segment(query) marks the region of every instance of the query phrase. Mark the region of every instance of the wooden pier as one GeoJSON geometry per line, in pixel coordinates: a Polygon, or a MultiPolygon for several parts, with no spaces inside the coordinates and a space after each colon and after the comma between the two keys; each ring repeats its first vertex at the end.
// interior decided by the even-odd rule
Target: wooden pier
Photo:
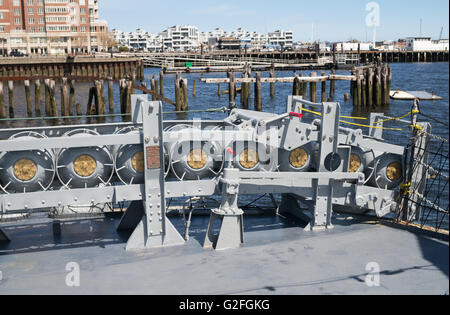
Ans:
{"type": "Polygon", "coordinates": [[[143,61],[139,58],[105,58],[83,57],[41,57],[19,58],[2,58],[0,60],[0,80],[13,80],[18,78],[24,80],[24,78],[32,76],[44,76],[48,78],[60,78],[69,76],[106,78],[111,77],[116,80],[128,76],[133,77],[137,80],[143,79],[144,75],[144,66],[143,61]]]}
{"type": "Polygon", "coordinates": [[[142,58],[147,67],[152,67],[165,68],[169,73],[184,72],[220,72],[237,71],[241,72],[247,62],[254,67],[261,67],[254,71],[268,71],[273,63],[277,70],[315,70],[337,68],[347,64],[348,68],[365,64],[377,62],[383,63],[408,62],[449,62],[449,51],[443,51],[362,51],[358,50],[352,51],[320,51],[316,48],[315,50],[287,51],[280,52],[254,51],[247,52],[236,50],[204,52],[176,52],[154,53],[128,53],[125,55],[142,58]]]}

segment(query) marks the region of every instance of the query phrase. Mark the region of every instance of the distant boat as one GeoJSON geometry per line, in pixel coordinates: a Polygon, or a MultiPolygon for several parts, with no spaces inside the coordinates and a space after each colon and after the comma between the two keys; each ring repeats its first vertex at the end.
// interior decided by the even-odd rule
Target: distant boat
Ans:
{"type": "Polygon", "coordinates": [[[441,97],[425,91],[409,91],[395,90],[390,92],[390,97],[391,99],[400,100],[416,100],[414,99],[423,100],[443,100],[443,98],[441,97]]]}

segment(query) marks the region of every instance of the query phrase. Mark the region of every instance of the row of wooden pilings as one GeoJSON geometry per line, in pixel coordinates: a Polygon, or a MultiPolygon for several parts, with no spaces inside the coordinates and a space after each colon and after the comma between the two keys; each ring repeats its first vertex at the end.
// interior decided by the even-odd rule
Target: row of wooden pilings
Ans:
{"type": "MultiPolygon", "coordinates": [[[[33,112],[39,117],[45,114],[48,117],[55,117],[59,116],[56,86],[56,81],[52,79],[36,79],[34,82],[34,111],[33,108],[33,101],[31,95],[31,87],[30,80],[24,80],[25,97],[27,106],[27,117],[33,117],[33,112]],[[44,96],[44,108],[42,108],[42,102],[44,96]]],[[[88,115],[104,115],[106,112],[106,100],[104,96],[104,86],[107,81],[108,90],[109,112],[113,114],[114,108],[113,81],[111,77],[105,80],[94,80],[94,86],[89,89],[89,96],[85,114],[88,115]]],[[[62,77],[61,81],[60,90],[60,110],[61,116],[72,116],[75,110],[78,116],[83,115],[81,103],[75,104],[75,80],[62,77]]],[[[0,118],[15,118],[14,105],[14,81],[7,81],[8,101],[8,116],[6,112],[4,100],[4,83],[0,80],[0,118]]]]}
{"type": "MultiPolygon", "coordinates": [[[[188,110],[188,96],[187,79],[182,79],[181,76],[177,76],[176,85],[176,98],[175,102],[164,97],[164,74],[161,70],[159,83],[153,76],[150,81],[151,88],[147,90],[147,85],[145,80],[139,80],[141,85],[137,85],[134,76],[127,76],[123,79],[115,80],[111,77],[103,78],[90,78],[76,77],[77,81],[72,77],[67,78],[63,76],[58,82],[60,92],[57,91],[57,80],[50,78],[42,78],[27,80],[23,81],[28,117],[36,116],[57,117],[61,116],[66,117],[73,116],[75,110],[77,116],[88,115],[105,115],[107,110],[109,114],[113,114],[115,109],[114,100],[114,83],[118,82],[120,94],[120,114],[127,114],[131,112],[131,95],[135,93],[137,88],[145,94],[151,94],[153,100],[162,100],[175,106],[178,111],[188,110]],[[89,82],[94,82],[91,88],[90,86],[85,113],[80,103],[75,104],[75,85],[76,81],[89,82]],[[33,103],[31,89],[34,83],[34,105],[33,103]],[[107,87],[107,100],[104,92],[107,87]],[[57,102],[57,94],[61,95],[57,102]]],[[[0,80],[0,119],[11,118],[15,118],[14,95],[15,81],[11,80],[6,81],[0,80]],[[6,84],[8,97],[7,97],[9,107],[5,108],[5,101],[4,88],[6,84]]],[[[194,83],[194,96],[195,94],[195,81],[194,83]]]]}
{"type": "MultiPolygon", "coordinates": [[[[228,84],[229,85],[228,90],[221,91],[221,84],[218,82],[218,97],[222,94],[229,94],[229,102],[231,107],[235,106],[235,99],[238,93],[240,96],[240,100],[242,108],[249,109],[249,100],[252,90],[251,83],[241,83],[241,88],[237,87],[235,80],[235,74],[232,72],[228,72],[227,76],[230,80],[228,84]]],[[[314,82],[309,82],[309,89],[308,88],[308,82],[301,81],[300,78],[304,76],[301,71],[299,74],[296,74],[293,82],[293,88],[292,95],[301,96],[305,99],[307,99],[309,90],[309,100],[312,102],[317,102],[317,85],[320,83],[314,82]]],[[[256,81],[254,84],[254,106],[255,110],[260,111],[262,110],[262,90],[261,73],[256,71],[255,76],[256,81]]],[[[335,95],[335,80],[330,80],[329,94],[327,91],[327,81],[320,82],[321,86],[320,100],[321,102],[332,101],[335,95]]],[[[270,82],[270,96],[271,98],[275,97],[275,82],[270,82]]],[[[246,69],[243,74],[243,78],[251,78],[251,69],[246,69]]],[[[275,74],[272,69],[269,73],[270,78],[274,78],[275,74]]],[[[313,71],[310,75],[311,78],[317,77],[317,73],[313,71]]],[[[324,71],[320,75],[325,76],[324,71]]],[[[333,69],[332,74],[335,73],[333,69]]]]}
{"type": "Polygon", "coordinates": [[[351,72],[357,77],[356,81],[351,81],[350,89],[354,107],[369,108],[386,105],[390,105],[390,95],[392,75],[392,69],[386,64],[373,64],[354,68],[351,72]]]}
{"type": "Polygon", "coordinates": [[[14,59],[2,60],[0,67],[0,79],[9,80],[18,78],[35,77],[45,77],[51,79],[59,79],[65,77],[96,77],[105,79],[109,77],[116,80],[129,76],[133,77],[137,80],[144,80],[144,65],[143,60],[139,59],[123,58],[91,58],[70,60],[70,58],[64,59],[56,58],[49,64],[47,59],[31,58],[16,58],[14,59]]]}

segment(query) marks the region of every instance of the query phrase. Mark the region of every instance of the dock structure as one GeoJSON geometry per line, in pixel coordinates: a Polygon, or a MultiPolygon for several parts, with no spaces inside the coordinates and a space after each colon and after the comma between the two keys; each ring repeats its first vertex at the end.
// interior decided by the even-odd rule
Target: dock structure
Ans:
{"type": "MultiPolygon", "coordinates": [[[[103,96],[105,82],[108,88],[109,112],[114,113],[113,94],[114,82],[119,83],[120,80],[125,80],[131,89],[127,94],[130,98],[137,81],[144,81],[144,65],[142,60],[137,58],[112,58],[72,57],[33,57],[31,58],[2,58],[0,65],[0,80],[1,84],[0,103],[0,119],[5,119],[7,115],[4,106],[4,92],[3,87],[7,87],[8,99],[8,118],[15,118],[14,101],[14,89],[23,84],[25,93],[28,117],[33,117],[33,112],[38,116],[42,115],[41,108],[43,99],[45,106],[45,116],[56,117],[60,115],[63,117],[72,116],[76,108],[79,115],[81,111],[74,105],[76,89],[75,82],[92,82],[93,86],[90,90],[86,114],[104,115],[106,101],[103,96]],[[32,83],[34,87],[34,110],[30,91],[32,83]],[[42,100],[42,89],[45,85],[45,96],[42,100]],[[59,92],[55,91],[56,85],[60,85],[59,92]]],[[[126,97],[120,100],[124,103],[124,113],[126,113],[126,97]]]]}
{"type": "Polygon", "coordinates": [[[392,74],[392,69],[387,64],[376,63],[358,67],[351,69],[351,73],[356,76],[356,80],[352,81],[350,90],[353,101],[353,106],[356,108],[371,108],[381,106],[390,105],[390,97],[392,74]]]}
{"type": "Polygon", "coordinates": [[[243,63],[251,63],[259,68],[254,71],[269,71],[273,62],[276,70],[297,70],[310,69],[315,70],[328,69],[330,65],[334,68],[351,68],[361,64],[377,62],[387,63],[402,62],[449,62],[449,51],[382,51],[340,51],[336,50],[330,51],[320,51],[316,49],[313,51],[302,50],[298,51],[277,51],[273,52],[263,51],[249,51],[245,52],[241,51],[226,50],[207,52],[175,52],[153,53],[136,53],[126,54],[129,56],[143,58],[144,62],[147,67],[165,67],[167,71],[174,72],[191,69],[185,72],[207,72],[224,71],[222,67],[226,67],[229,69],[235,69],[242,72],[243,63]]]}
{"type": "Polygon", "coordinates": [[[135,77],[136,81],[144,78],[144,66],[143,61],[139,58],[108,58],[78,57],[31,57],[29,58],[0,58],[0,80],[4,81],[5,77],[9,80],[18,80],[25,81],[29,76],[38,77],[44,77],[56,79],[69,76],[76,77],[95,77],[102,78],[111,77],[117,80],[126,76],[135,77]]]}
{"type": "Polygon", "coordinates": [[[236,84],[241,84],[241,102],[242,108],[248,108],[248,99],[251,91],[250,84],[254,84],[255,102],[255,110],[260,111],[262,110],[260,99],[261,93],[261,83],[270,83],[270,93],[275,95],[275,83],[293,83],[293,95],[306,97],[308,85],[309,83],[310,99],[314,103],[317,99],[317,84],[321,83],[321,99],[323,102],[327,100],[332,101],[334,95],[335,81],[349,81],[353,83],[362,78],[356,74],[348,75],[336,75],[333,71],[329,76],[322,72],[320,76],[313,72],[310,76],[296,75],[292,77],[262,77],[258,71],[253,78],[246,73],[240,78],[235,78],[230,71],[227,78],[202,78],[201,81],[207,84],[218,84],[220,92],[220,84],[228,84],[230,88],[226,91],[222,91],[221,94],[229,94],[230,108],[235,106],[234,101],[237,93],[230,93],[230,91],[235,91],[236,84]],[[326,100],[326,81],[334,82],[330,86],[329,96],[326,100]]]}

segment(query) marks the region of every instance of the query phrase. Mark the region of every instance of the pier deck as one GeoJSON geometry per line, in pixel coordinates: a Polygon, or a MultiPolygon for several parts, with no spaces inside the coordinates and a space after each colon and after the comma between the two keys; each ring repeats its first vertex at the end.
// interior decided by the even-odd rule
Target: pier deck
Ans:
{"type": "MultiPolygon", "coordinates": [[[[13,236],[10,244],[0,246],[0,269],[2,273],[0,284],[0,294],[168,294],[381,294],[448,294],[449,284],[449,250],[447,242],[416,234],[403,230],[361,221],[340,214],[334,221],[335,229],[322,232],[305,232],[292,220],[269,215],[245,218],[246,242],[242,249],[220,252],[203,250],[200,244],[205,232],[208,217],[196,217],[191,227],[191,239],[186,246],[182,246],[132,253],[124,251],[125,239],[114,231],[118,221],[118,217],[89,221],[81,221],[64,224],[62,236],[56,239],[52,236],[51,222],[43,218],[26,224],[34,224],[33,228],[23,223],[6,227],[6,231],[13,236]],[[81,270],[80,287],[70,288],[64,283],[68,272],[64,269],[68,262],[78,262],[81,270]],[[380,287],[368,287],[365,282],[367,274],[366,267],[371,261],[380,265],[380,287]]],[[[179,229],[182,222],[175,218],[171,220],[179,229]]]]}

